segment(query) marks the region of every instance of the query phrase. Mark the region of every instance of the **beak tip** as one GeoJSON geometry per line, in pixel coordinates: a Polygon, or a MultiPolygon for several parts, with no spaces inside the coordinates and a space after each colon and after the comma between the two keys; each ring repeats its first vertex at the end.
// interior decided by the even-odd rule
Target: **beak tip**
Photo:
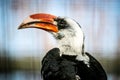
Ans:
{"type": "Polygon", "coordinates": [[[18,30],[21,29],[25,28],[24,24],[22,23],[18,28],[18,30]]]}
{"type": "Polygon", "coordinates": [[[18,30],[21,29],[21,25],[20,27],[19,25],[18,30]]]}
{"type": "Polygon", "coordinates": [[[20,27],[19,25],[18,30],[21,29],[21,25],[20,27]]]}

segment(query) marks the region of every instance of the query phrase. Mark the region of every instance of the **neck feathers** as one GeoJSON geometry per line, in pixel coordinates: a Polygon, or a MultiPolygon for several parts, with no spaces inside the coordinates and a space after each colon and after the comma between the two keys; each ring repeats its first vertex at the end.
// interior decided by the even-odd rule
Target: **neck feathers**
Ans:
{"type": "Polygon", "coordinates": [[[69,55],[79,55],[83,53],[84,49],[83,47],[84,43],[84,37],[83,39],[84,36],[82,32],[83,31],[76,32],[78,31],[71,31],[73,30],[65,31],[63,30],[61,34],[60,32],[60,35],[64,35],[64,38],[58,40],[58,47],[60,48],[61,54],[62,56],[62,54],[69,55]]]}

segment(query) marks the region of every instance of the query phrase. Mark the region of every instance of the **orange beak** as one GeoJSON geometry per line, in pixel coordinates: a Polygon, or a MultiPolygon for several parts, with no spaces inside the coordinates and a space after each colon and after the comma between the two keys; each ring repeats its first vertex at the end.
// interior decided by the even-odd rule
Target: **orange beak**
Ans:
{"type": "Polygon", "coordinates": [[[56,24],[54,20],[58,17],[55,16],[50,14],[38,13],[40,14],[35,14],[31,15],[23,21],[24,22],[20,25],[18,29],[29,28],[36,28],[45,30],[49,31],[58,32],[57,24],[56,24]]]}

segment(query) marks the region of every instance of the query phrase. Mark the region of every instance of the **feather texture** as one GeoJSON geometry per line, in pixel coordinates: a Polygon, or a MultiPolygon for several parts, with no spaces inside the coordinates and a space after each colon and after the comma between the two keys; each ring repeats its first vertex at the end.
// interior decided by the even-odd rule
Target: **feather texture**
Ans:
{"type": "Polygon", "coordinates": [[[76,60],[76,57],[78,56],[64,55],[60,56],[60,54],[59,56],[60,52],[59,48],[55,48],[51,50],[50,50],[43,59],[42,62],[42,67],[41,72],[44,80],[77,80],[78,75],[80,78],[80,80],[107,80],[107,77],[105,72],[100,63],[92,56],[88,53],[84,53],[90,58],[89,64],[90,64],[89,68],[83,61],[80,61],[76,60]],[[77,74],[77,78],[76,76],[77,74]]]}

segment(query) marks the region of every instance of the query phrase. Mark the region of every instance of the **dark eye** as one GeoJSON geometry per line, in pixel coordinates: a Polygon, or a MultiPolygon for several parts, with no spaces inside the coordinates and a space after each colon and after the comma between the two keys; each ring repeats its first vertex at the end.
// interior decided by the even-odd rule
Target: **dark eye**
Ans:
{"type": "Polygon", "coordinates": [[[65,19],[59,21],[59,22],[62,26],[62,24],[66,24],[67,23],[63,20],[65,19]]]}
{"type": "Polygon", "coordinates": [[[68,27],[68,26],[67,22],[63,19],[58,19],[57,21],[57,25],[59,30],[62,29],[64,29],[68,27]]]}

